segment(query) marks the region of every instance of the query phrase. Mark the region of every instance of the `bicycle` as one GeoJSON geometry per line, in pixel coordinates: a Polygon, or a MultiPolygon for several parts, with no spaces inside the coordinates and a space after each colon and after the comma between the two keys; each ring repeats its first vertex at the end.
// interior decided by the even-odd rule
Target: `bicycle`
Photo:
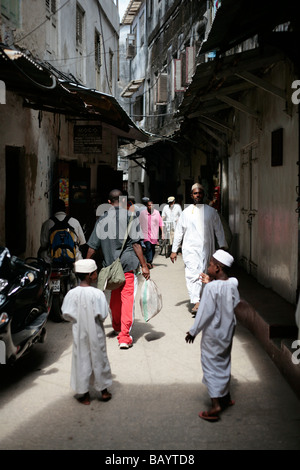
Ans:
{"type": "Polygon", "coordinates": [[[171,252],[174,235],[174,224],[175,223],[171,222],[164,221],[164,239],[160,239],[159,242],[159,250],[160,248],[159,254],[161,255],[165,255],[166,259],[170,256],[171,252]]]}

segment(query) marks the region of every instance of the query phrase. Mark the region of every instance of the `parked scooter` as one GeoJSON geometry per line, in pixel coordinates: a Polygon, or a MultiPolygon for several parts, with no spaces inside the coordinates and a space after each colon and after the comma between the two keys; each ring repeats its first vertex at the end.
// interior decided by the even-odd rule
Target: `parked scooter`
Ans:
{"type": "Polygon", "coordinates": [[[49,282],[50,278],[51,266],[42,259],[38,258],[28,258],[24,260],[10,254],[8,249],[0,246],[0,364],[12,364],[33,346],[36,342],[44,342],[46,335],[46,330],[45,326],[51,307],[52,294],[49,282]]]}
{"type": "Polygon", "coordinates": [[[64,298],[67,293],[70,289],[76,285],[76,277],[73,271],[73,265],[66,265],[58,266],[52,265],[52,270],[50,279],[50,283],[52,290],[53,295],[52,300],[52,306],[49,317],[56,322],[60,322],[64,321],[61,309],[64,298]]]}

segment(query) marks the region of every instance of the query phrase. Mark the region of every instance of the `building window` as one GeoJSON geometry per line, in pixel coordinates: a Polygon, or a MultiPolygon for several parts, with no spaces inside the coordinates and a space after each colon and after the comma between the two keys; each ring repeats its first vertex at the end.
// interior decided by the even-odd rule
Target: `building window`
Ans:
{"type": "Polygon", "coordinates": [[[143,118],[143,97],[142,95],[137,97],[133,105],[133,117],[135,122],[141,121],[143,118]]]}
{"type": "Polygon", "coordinates": [[[95,31],[95,65],[98,70],[99,70],[102,64],[102,38],[100,33],[97,32],[99,31],[95,31]]]}
{"type": "Polygon", "coordinates": [[[112,51],[110,49],[109,54],[109,87],[112,94],[113,78],[113,59],[114,55],[112,51]]]}
{"type": "Polygon", "coordinates": [[[1,0],[0,5],[0,10],[2,15],[12,22],[15,26],[19,27],[20,25],[20,0],[1,0]]]}
{"type": "Polygon", "coordinates": [[[56,0],[45,0],[46,4],[47,13],[48,11],[51,14],[55,14],[56,12],[56,0]]]}
{"type": "Polygon", "coordinates": [[[272,131],[271,138],[271,166],[282,166],[283,164],[283,128],[279,128],[278,130],[272,131]]]}
{"type": "Polygon", "coordinates": [[[143,12],[140,17],[139,25],[140,29],[140,46],[143,46],[144,44],[145,30],[144,13],[145,12],[143,12]]]}
{"type": "Polygon", "coordinates": [[[80,48],[84,47],[83,46],[83,41],[84,21],[84,12],[81,7],[77,4],[76,9],[76,46],[80,48]]]}
{"type": "Polygon", "coordinates": [[[56,0],[45,0],[47,22],[46,27],[46,47],[47,51],[51,54],[53,53],[57,53],[57,32],[56,28],[57,24],[57,17],[56,13],[57,9],[57,4],[56,0]]]}

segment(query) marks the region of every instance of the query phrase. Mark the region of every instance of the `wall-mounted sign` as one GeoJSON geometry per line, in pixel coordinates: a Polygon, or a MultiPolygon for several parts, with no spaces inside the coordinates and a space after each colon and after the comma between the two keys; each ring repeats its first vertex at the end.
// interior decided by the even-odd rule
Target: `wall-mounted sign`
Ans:
{"type": "Polygon", "coordinates": [[[96,125],[74,125],[74,153],[78,154],[97,153],[102,153],[102,126],[96,125]]]}

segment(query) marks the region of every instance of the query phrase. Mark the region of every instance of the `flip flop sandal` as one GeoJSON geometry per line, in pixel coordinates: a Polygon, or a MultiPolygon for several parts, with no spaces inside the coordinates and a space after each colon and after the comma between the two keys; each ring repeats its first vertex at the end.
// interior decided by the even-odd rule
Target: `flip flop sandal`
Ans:
{"type": "Polygon", "coordinates": [[[77,400],[82,404],[86,405],[90,405],[90,398],[89,394],[87,394],[83,395],[84,396],[78,398],[77,400]]]}
{"type": "Polygon", "coordinates": [[[198,413],[199,417],[203,419],[208,421],[215,422],[219,420],[220,419],[218,415],[209,415],[207,411],[203,411],[198,413]]]}
{"type": "Polygon", "coordinates": [[[106,401],[105,402],[110,400],[112,398],[112,394],[110,392],[106,392],[102,394],[102,401],[106,401]]]}

